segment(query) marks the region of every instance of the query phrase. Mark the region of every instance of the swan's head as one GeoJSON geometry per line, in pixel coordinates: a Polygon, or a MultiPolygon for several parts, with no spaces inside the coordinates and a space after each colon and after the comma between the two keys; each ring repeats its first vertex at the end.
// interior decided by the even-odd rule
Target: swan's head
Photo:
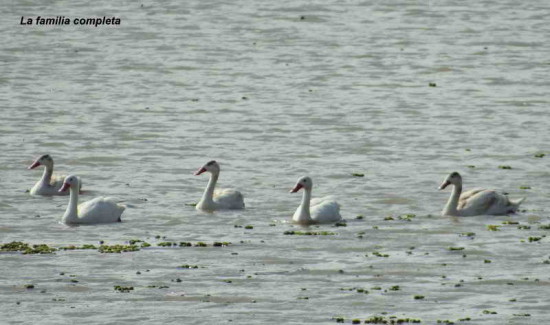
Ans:
{"type": "Polygon", "coordinates": [[[452,172],[452,173],[448,175],[442,184],[440,185],[439,190],[442,190],[451,184],[456,185],[461,185],[462,183],[462,179],[459,173],[457,172],[452,172]]]}
{"type": "Polygon", "coordinates": [[[37,158],[28,168],[29,169],[33,169],[41,165],[48,166],[52,166],[53,164],[53,160],[50,155],[46,154],[37,158]]]}
{"type": "Polygon", "coordinates": [[[294,193],[299,191],[302,188],[309,190],[311,189],[313,184],[311,178],[307,176],[304,176],[299,179],[294,187],[290,192],[290,193],[294,193]]]}
{"type": "Polygon", "coordinates": [[[195,175],[199,175],[205,172],[210,172],[214,174],[216,174],[220,172],[220,168],[219,164],[214,160],[212,160],[210,161],[204,165],[193,174],[195,175]]]}
{"type": "Polygon", "coordinates": [[[73,175],[68,175],[64,180],[64,182],[62,186],[59,191],[59,192],[63,192],[67,190],[68,188],[72,187],[79,188],[79,182],[78,177],[77,177],[73,175]]]}

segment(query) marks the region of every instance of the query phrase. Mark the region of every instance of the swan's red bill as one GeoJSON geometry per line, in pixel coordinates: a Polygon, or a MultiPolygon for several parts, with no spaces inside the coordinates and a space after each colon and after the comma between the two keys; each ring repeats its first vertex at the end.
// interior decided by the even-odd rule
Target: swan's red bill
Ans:
{"type": "Polygon", "coordinates": [[[202,168],[201,168],[194,173],[194,175],[199,175],[207,171],[206,170],[203,166],[202,168]]]}
{"type": "Polygon", "coordinates": [[[439,190],[443,190],[444,189],[449,185],[452,184],[448,181],[446,181],[440,185],[439,190]]]}
{"type": "Polygon", "coordinates": [[[36,161],[27,168],[29,169],[33,169],[41,165],[42,164],[38,161],[36,161]]]}
{"type": "Polygon", "coordinates": [[[298,183],[297,185],[289,192],[294,193],[300,190],[303,186],[303,185],[298,183]]]}
{"type": "Polygon", "coordinates": [[[63,192],[67,190],[70,186],[70,184],[66,183],[64,183],[60,189],[59,192],[63,192]]]}

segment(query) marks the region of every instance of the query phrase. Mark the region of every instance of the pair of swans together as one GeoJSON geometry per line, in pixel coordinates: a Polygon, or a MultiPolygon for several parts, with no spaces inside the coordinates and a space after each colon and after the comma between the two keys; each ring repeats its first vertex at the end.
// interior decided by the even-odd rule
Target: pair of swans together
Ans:
{"type": "MultiPolygon", "coordinates": [[[[37,159],[28,169],[32,169],[44,164],[45,170],[42,178],[31,190],[32,195],[66,195],[66,189],[70,187],[70,201],[63,218],[63,223],[104,223],[121,221],[120,217],[125,207],[116,203],[112,198],[97,198],[78,205],[78,196],[81,184],[79,179],[75,176],[69,175],[62,181],[58,178],[52,180],[53,168],[53,159],[47,154],[37,159]]],[[[441,190],[452,184],[453,190],[442,214],[450,216],[497,215],[515,213],[525,198],[514,201],[509,200],[507,196],[491,190],[475,189],[462,193],[462,177],[456,172],[452,172],[445,180],[440,187],[441,190]]],[[[293,216],[293,222],[304,225],[330,223],[341,220],[340,205],[330,197],[311,199],[311,194],[313,183],[310,177],[305,176],[300,178],[290,193],[294,193],[303,188],[304,190],[302,201],[293,216]]],[[[196,206],[197,210],[210,211],[225,209],[244,209],[244,197],[240,192],[230,189],[215,189],[220,172],[220,165],[215,161],[210,161],[196,171],[194,175],[199,175],[205,172],[211,172],[210,179],[201,199],[196,206]]]]}

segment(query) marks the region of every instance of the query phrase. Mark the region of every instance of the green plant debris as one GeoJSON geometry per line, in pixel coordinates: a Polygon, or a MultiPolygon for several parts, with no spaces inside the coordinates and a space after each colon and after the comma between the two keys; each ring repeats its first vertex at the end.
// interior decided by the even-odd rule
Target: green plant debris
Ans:
{"type": "Polygon", "coordinates": [[[186,206],[190,206],[194,207],[198,204],[196,203],[185,203],[186,206]]]}
{"type": "Polygon", "coordinates": [[[200,267],[197,265],[193,265],[186,264],[179,266],[179,268],[186,269],[197,269],[200,267]]]}
{"type": "Polygon", "coordinates": [[[542,230],[550,230],[550,224],[546,225],[540,225],[538,228],[542,230]]]}
{"type": "Polygon", "coordinates": [[[437,84],[432,82],[430,82],[429,85],[429,87],[437,87],[437,84]]]}
{"type": "Polygon", "coordinates": [[[390,256],[389,254],[384,254],[377,251],[373,252],[372,251],[372,255],[379,257],[383,257],[386,258],[390,256]]]}
{"type": "Polygon", "coordinates": [[[407,214],[397,217],[401,220],[410,221],[408,222],[413,221],[411,220],[417,216],[414,214],[407,214]]]}
{"type": "Polygon", "coordinates": [[[337,323],[344,323],[345,320],[344,317],[336,316],[338,317],[333,317],[333,318],[336,322],[337,323]]]}
{"type": "Polygon", "coordinates": [[[500,231],[500,225],[487,225],[487,230],[492,231],[500,231]]]}
{"type": "Polygon", "coordinates": [[[460,251],[466,249],[463,247],[448,247],[448,250],[453,251],[460,251]]]}
{"type": "Polygon", "coordinates": [[[120,245],[101,245],[98,250],[101,253],[118,253],[127,252],[138,251],[141,249],[136,245],[122,245],[118,244],[120,245]]]}
{"type": "Polygon", "coordinates": [[[388,216],[383,219],[386,221],[390,221],[395,220],[392,216],[388,216]]]}
{"type": "Polygon", "coordinates": [[[361,293],[368,294],[369,292],[368,290],[361,288],[357,288],[356,291],[357,293],[361,293]]]}
{"type": "Polygon", "coordinates": [[[352,173],[352,176],[357,177],[364,177],[364,174],[362,173],[352,173]]]}
{"type": "Polygon", "coordinates": [[[23,287],[25,287],[25,289],[33,289],[36,287],[32,284],[27,284],[23,287]]]}
{"type": "Polygon", "coordinates": [[[231,245],[231,243],[229,242],[214,242],[213,245],[213,247],[223,247],[231,245]]]}
{"type": "Polygon", "coordinates": [[[353,319],[352,322],[352,324],[360,324],[361,322],[361,320],[359,319],[353,319]]]}
{"type": "Polygon", "coordinates": [[[314,236],[318,236],[335,235],[336,233],[328,231],[305,231],[307,232],[299,231],[286,231],[282,234],[287,235],[297,235],[314,236]]]}
{"type": "Polygon", "coordinates": [[[49,246],[45,244],[34,244],[32,245],[27,243],[14,241],[9,243],[0,245],[0,252],[11,252],[18,251],[24,254],[50,254],[54,253],[57,249],[49,246]]]}
{"type": "Polygon", "coordinates": [[[523,190],[526,190],[531,189],[531,186],[520,186],[519,188],[523,190]]]}
{"type": "Polygon", "coordinates": [[[531,315],[532,314],[525,313],[523,314],[513,314],[513,316],[524,317],[530,317],[531,315]]]}
{"type": "Polygon", "coordinates": [[[542,158],[547,154],[542,153],[538,153],[533,156],[536,158],[542,158]]]}
{"type": "Polygon", "coordinates": [[[512,169],[512,167],[508,165],[499,165],[498,168],[501,169],[512,169]]]}
{"type": "Polygon", "coordinates": [[[243,228],[248,229],[254,229],[254,226],[252,225],[247,225],[243,228]]]}
{"type": "Polygon", "coordinates": [[[543,237],[546,237],[544,236],[530,236],[529,238],[528,236],[528,241],[531,242],[537,242],[541,240],[542,240],[543,237]]]}
{"type": "Polygon", "coordinates": [[[437,323],[438,324],[444,324],[451,325],[456,324],[453,321],[449,320],[439,320],[438,318],[437,323]]]}
{"type": "Polygon", "coordinates": [[[396,285],[391,287],[387,290],[394,291],[398,291],[400,290],[400,286],[398,285],[396,285]]]}
{"type": "Polygon", "coordinates": [[[356,220],[360,220],[364,219],[364,216],[362,215],[357,215],[355,218],[356,220]]]}
{"type": "Polygon", "coordinates": [[[373,316],[364,320],[364,324],[415,324],[423,322],[419,319],[409,318],[399,318],[395,316],[373,316]]]}
{"type": "Polygon", "coordinates": [[[497,314],[497,312],[495,311],[487,310],[483,310],[482,313],[485,314],[497,314]]]}
{"type": "Polygon", "coordinates": [[[492,261],[488,259],[484,259],[484,263],[487,264],[492,263],[492,261]]]}
{"type": "Polygon", "coordinates": [[[340,222],[336,222],[334,225],[334,226],[339,227],[346,227],[347,225],[347,223],[343,221],[338,221],[340,222]]]}
{"type": "Polygon", "coordinates": [[[477,167],[474,165],[467,165],[467,168],[471,168],[472,169],[477,167]]]}
{"type": "Polygon", "coordinates": [[[425,296],[421,295],[414,295],[413,299],[414,298],[416,300],[421,300],[425,298],[425,296]]]}
{"type": "Polygon", "coordinates": [[[133,290],[134,290],[134,287],[130,286],[125,286],[115,285],[113,290],[124,293],[128,293],[133,290]]]}
{"type": "Polygon", "coordinates": [[[194,247],[208,247],[208,245],[206,243],[202,242],[198,242],[194,244],[194,247]]]}
{"type": "Polygon", "coordinates": [[[179,245],[175,242],[161,242],[157,243],[157,246],[162,247],[168,247],[177,246],[179,245]]]}
{"type": "Polygon", "coordinates": [[[471,318],[469,317],[464,318],[458,319],[458,321],[463,321],[461,322],[467,321],[471,321],[471,318]]]}
{"type": "Polygon", "coordinates": [[[465,237],[473,237],[477,234],[474,232],[464,232],[462,233],[458,236],[465,237]]]}
{"type": "Polygon", "coordinates": [[[520,223],[517,221],[503,221],[502,224],[509,225],[516,225],[520,223]]]}

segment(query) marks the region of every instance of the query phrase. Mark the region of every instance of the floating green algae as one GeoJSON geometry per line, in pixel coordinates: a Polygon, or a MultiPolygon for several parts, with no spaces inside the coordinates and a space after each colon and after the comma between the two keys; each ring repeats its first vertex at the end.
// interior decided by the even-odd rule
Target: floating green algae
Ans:
{"type": "Polygon", "coordinates": [[[134,287],[132,286],[124,286],[116,285],[115,287],[114,285],[114,290],[120,292],[124,293],[128,293],[133,290],[134,290],[134,287]]]}
{"type": "Polygon", "coordinates": [[[118,253],[127,252],[138,251],[140,250],[139,246],[135,245],[122,245],[118,244],[116,245],[101,245],[98,250],[101,253],[118,253]]]}
{"type": "Polygon", "coordinates": [[[305,231],[307,232],[299,231],[286,231],[282,234],[287,235],[297,235],[314,236],[318,236],[335,235],[336,233],[328,231],[305,231]]]}
{"type": "Polygon", "coordinates": [[[13,252],[18,251],[24,254],[51,254],[57,250],[57,249],[49,246],[45,244],[34,244],[32,245],[27,243],[14,241],[9,243],[0,245],[0,252],[13,252]]]}

